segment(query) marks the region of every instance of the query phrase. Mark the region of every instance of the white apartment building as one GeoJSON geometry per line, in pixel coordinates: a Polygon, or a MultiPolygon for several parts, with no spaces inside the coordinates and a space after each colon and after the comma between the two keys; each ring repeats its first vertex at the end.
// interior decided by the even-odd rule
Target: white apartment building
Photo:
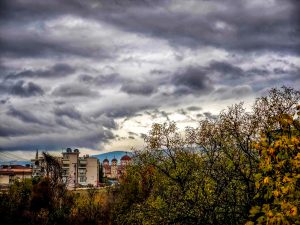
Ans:
{"type": "Polygon", "coordinates": [[[80,186],[84,186],[91,185],[96,186],[98,185],[99,177],[99,162],[97,158],[90,157],[89,155],[84,155],[83,157],[79,157],[80,153],[78,149],[74,149],[68,148],[66,151],[62,153],[62,163],[63,175],[63,179],[67,184],[69,188],[74,188],[80,186]]]}
{"type": "MultiPolygon", "coordinates": [[[[90,157],[89,155],[85,155],[81,157],[79,156],[80,154],[79,150],[77,149],[72,150],[71,148],[67,148],[66,150],[62,152],[62,157],[56,157],[61,162],[62,170],[63,181],[66,183],[68,188],[72,189],[77,187],[90,185],[97,186],[99,179],[99,162],[97,158],[90,157]]],[[[33,177],[38,176],[45,176],[45,162],[43,157],[39,157],[37,152],[36,158],[31,161],[33,165],[33,170],[32,175],[33,177]]]]}

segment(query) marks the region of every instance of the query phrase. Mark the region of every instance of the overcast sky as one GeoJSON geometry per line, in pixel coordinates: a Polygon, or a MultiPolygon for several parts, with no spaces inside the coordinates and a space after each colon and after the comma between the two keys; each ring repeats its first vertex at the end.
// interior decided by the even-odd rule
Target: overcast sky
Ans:
{"type": "Polygon", "coordinates": [[[98,153],[121,149],[128,150],[132,147],[143,146],[142,138],[149,130],[153,122],[176,121],[180,127],[196,126],[199,119],[206,117],[212,117],[231,104],[244,101],[246,106],[250,105],[256,97],[265,94],[268,89],[284,85],[299,89],[300,85],[300,28],[298,20],[300,1],[296,0],[124,0],[2,0],[0,7],[0,51],[1,57],[0,72],[0,150],[2,158],[16,155],[22,158],[30,158],[35,150],[59,151],[68,147],[77,147],[84,153],[98,153]]]}

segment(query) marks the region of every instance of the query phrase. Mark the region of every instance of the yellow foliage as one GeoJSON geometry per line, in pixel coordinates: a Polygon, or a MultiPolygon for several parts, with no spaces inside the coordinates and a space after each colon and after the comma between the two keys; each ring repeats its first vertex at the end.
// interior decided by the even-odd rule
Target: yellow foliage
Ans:
{"type": "Polygon", "coordinates": [[[250,210],[250,216],[255,222],[251,221],[245,224],[300,224],[300,218],[298,212],[300,205],[300,189],[299,185],[300,175],[300,130],[292,132],[294,122],[293,117],[288,115],[282,115],[278,121],[282,128],[282,130],[272,134],[272,141],[268,140],[265,136],[260,139],[260,141],[252,145],[260,152],[260,161],[258,167],[258,172],[255,176],[255,185],[257,192],[256,196],[259,200],[257,205],[250,210]]]}
{"type": "Polygon", "coordinates": [[[276,197],[278,197],[280,193],[278,190],[274,190],[276,191],[273,191],[273,195],[276,197]]]}
{"type": "Polygon", "coordinates": [[[284,176],[283,181],[283,182],[287,183],[292,181],[292,179],[286,176],[284,176]]]}
{"type": "Polygon", "coordinates": [[[290,215],[295,217],[295,215],[296,217],[298,212],[296,211],[298,211],[296,206],[292,207],[290,211],[290,215]]]}
{"type": "Polygon", "coordinates": [[[263,181],[264,184],[268,184],[269,182],[269,177],[265,177],[263,181]]]}

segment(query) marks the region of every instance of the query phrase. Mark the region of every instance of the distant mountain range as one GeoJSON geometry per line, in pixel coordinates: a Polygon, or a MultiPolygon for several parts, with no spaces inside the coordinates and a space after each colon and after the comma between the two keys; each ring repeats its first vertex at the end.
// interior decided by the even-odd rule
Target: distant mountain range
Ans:
{"type": "Polygon", "coordinates": [[[96,155],[91,155],[91,157],[93,157],[98,158],[101,163],[102,163],[104,159],[108,159],[110,161],[114,158],[116,158],[120,163],[120,160],[123,156],[127,154],[127,155],[132,156],[132,153],[131,152],[121,151],[112,151],[114,152],[109,152],[96,155]]]}
{"type": "Polygon", "coordinates": [[[17,160],[11,161],[1,161],[0,159],[0,165],[21,165],[25,166],[27,164],[31,165],[31,161],[15,161],[17,160]]]}
{"type": "MultiPolygon", "coordinates": [[[[99,163],[100,161],[102,163],[104,159],[108,159],[110,161],[114,158],[116,158],[118,161],[119,164],[121,157],[127,154],[127,155],[132,156],[132,153],[130,152],[128,152],[120,150],[118,151],[116,151],[99,154],[95,155],[91,155],[91,157],[94,157],[99,159],[99,163]]],[[[31,161],[15,161],[17,160],[11,161],[1,161],[0,159],[0,165],[22,165],[31,164],[31,161]]]]}

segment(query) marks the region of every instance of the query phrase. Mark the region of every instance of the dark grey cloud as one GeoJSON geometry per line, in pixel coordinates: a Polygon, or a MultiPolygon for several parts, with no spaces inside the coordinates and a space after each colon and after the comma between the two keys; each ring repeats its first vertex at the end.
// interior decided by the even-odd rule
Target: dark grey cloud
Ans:
{"type": "Polygon", "coordinates": [[[96,149],[99,147],[99,143],[105,143],[115,138],[111,131],[98,128],[98,130],[93,130],[85,133],[73,131],[74,132],[60,133],[56,133],[31,137],[25,137],[15,138],[18,140],[14,143],[3,143],[0,148],[0,150],[18,150],[31,151],[37,149],[47,150],[58,149],[64,149],[68,147],[79,147],[77,148],[83,147],[87,148],[96,149]]]}
{"type": "Polygon", "coordinates": [[[226,99],[240,99],[251,94],[252,94],[253,91],[251,87],[247,85],[241,85],[243,86],[227,87],[222,87],[215,90],[214,94],[215,94],[217,99],[225,100],[226,99]]]}
{"type": "Polygon", "coordinates": [[[21,97],[27,97],[39,95],[43,95],[44,93],[43,89],[38,85],[32,82],[25,83],[27,82],[24,81],[19,81],[16,83],[11,88],[10,93],[13,95],[17,95],[21,97]]]}
{"type": "Polygon", "coordinates": [[[252,68],[251,70],[250,68],[247,72],[248,74],[253,75],[266,75],[270,74],[270,71],[266,69],[262,68],[252,68]]]}
{"type": "Polygon", "coordinates": [[[223,61],[212,61],[209,66],[209,69],[213,71],[221,73],[222,77],[228,76],[231,78],[238,78],[244,75],[244,72],[240,67],[232,65],[231,63],[223,61]]]}
{"type": "Polygon", "coordinates": [[[284,51],[288,52],[299,53],[300,42],[297,37],[299,36],[299,25],[296,19],[298,17],[295,8],[299,8],[295,1],[286,1],[278,0],[274,1],[274,5],[266,3],[256,5],[246,1],[237,2],[233,0],[221,1],[216,0],[212,1],[189,1],[195,10],[191,9],[192,12],[182,10],[172,11],[169,6],[177,3],[177,7],[184,6],[183,1],[172,1],[164,2],[153,7],[146,6],[141,8],[141,6],[127,8],[121,11],[117,14],[111,14],[107,13],[103,18],[108,22],[123,29],[161,38],[168,40],[173,46],[180,45],[188,46],[193,48],[208,45],[229,50],[242,51],[284,51]],[[258,9],[260,12],[259,16],[257,13],[258,9]],[[207,10],[212,7],[214,10],[207,10]]]}
{"type": "Polygon", "coordinates": [[[171,113],[169,113],[163,110],[155,109],[153,110],[151,110],[145,111],[145,114],[150,116],[151,118],[152,119],[163,118],[168,121],[170,121],[169,115],[173,114],[171,113]]]}
{"type": "Polygon", "coordinates": [[[144,139],[148,136],[146,134],[142,133],[140,134],[140,138],[144,139]]]}
{"type": "Polygon", "coordinates": [[[71,146],[83,147],[95,149],[107,142],[114,139],[114,135],[111,130],[116,128],[116,124],[112,118],[101,116],[95,120],[87,114],[82,114],[74,106],[65,106],[60,108],[56,108],[52,111],[47,109],[47,107],[43,109],[43,115],[40,111],[35,113],[27,109],[23,108],[21,110],[11,106],[5,114],[1,116],[0,125],[0,135],[1,145],[0,150],[27,150],[31,151],[38,148],[41,149],[52,150],[64,148],[71,146]],[[10,137],[14,137],[13,141],[10,137]]]}
{"type": "Polygon", "coordinates": [[[117,129],[118,127],[117,123],[115,122],[114,118],[109,117],[105,115],[102,115],[99,117],[94,121],[92,122],[97,123],[98,123],[102,125],[104,127],[110,129],[117,129]]]}
{"type": "Polygon", "coordinates": [[[27,82],[23,80],[20,80],[16,82],[8,82],[4,81],[1,83],[0,84],[0,93],[13,95],[21,97],[25,97],[38,96],[44,95],[44,90],[38,85],[32,82],[27,82]]]}
{"type": "MultiPolygon", "coordinates": [[[[0,102],[1,104],[5,104],[9,102],[9,98],[5,98],[7,99],[1,99],[0,102]]],[[[0,85],[0,87],[1,87],[1,86],[0,85]]]]}
{"type": "Polygon", "coordinates": [[[298,67],[294,66],[296,67],[285,69],[287,68],[279,68],[277,67],[272,70],[273,73],[277,75],[285,75],[290,76],[285,78],[289,78],[291,80],[295,80],[300,77],[300,67],[298,67]]]}
{"type": "Polygon", "coordinates": [[[172,77],[171,83],[174,85],[176,89],[175,88],[174,94],[179,95],[185,95],[190,94],[199,95],[207,93],[213,90],[213,86],[212,82],[207,73],[207,71],[200,67],[189,67],[182,71],[178,72],[175,76],[172,77]]]}
{"type": "Polygon", "coordinates": [[[85,115],[83,114],[73,106],[62,106],[54,108],[54,115],[56,116],[56,120],[57,124],[70,128],[74,129],[75,128],[73,124],[65,120],[64,117],[66,117],[70,119],[79,121],[81,125],[89,126],[93,124],[99,125],[109,129],[116,129],[117,125],[113,118],[107,117],[106,115],[102,115],[96,118],[90,115],[85,115]]]}
{"type": "Polygon", "coordinates": [[[143,109],[147,108],[146,106],[138,107],[128,105],[130,106],[124,107],[119,107],[108,109],[105,110],[107,111],[103,112],[109,117],[115,118],[130,117],[134,116],[136,113],[143,109]]]}
{"type": "Polygon", "coordinates": [[[215,119],[217,119],[217,115],[215,115],[210,112],[204,112],[203,114],[206,118],[214,120],[215,119]]]}
{"type": "Polygon", "coordinates": [[[4,124],[0,124],[0,137],[12,137],[26,134],[28,131],[17,129],[13,127],[7,126],[2,125],[4,124]]]}
{"type": "MultiPolygon", "coordinates": [[[[113,57],[113,53],[101,46],[91,46],[85,42],[81,42],[74,40],[67,42],[63,39],[68,37],[63,37],[59,40],[48,39],[46,33],[42,35],[38,35],[31,34],[26,30],[18,32],[19,31],[14,31],[14,33],[6,32],[4,30],[0,34],[0,42],[1,56],[11,58],[18,57],[41,58],[39,57],[48,58],[58,58],[58,59],[69,56],[75,56],[89,58],[108,59],[113,57]]],[[[11,26],[23,26],[18,24],[14,24],[11,26]]]]}
{"type": "Polygon", "coordinates": [[[23,78],[21,79],[28,78],[49,78],[49,79],[53,78],[57,78],[64,77],[70,75],[75,72],[75,69],[69,65],[67,64],[59,63],[47,69],[41,70],[25,70],[17,73],[11,74],[9,74],[6,78],[6,79],[10,79],[23,78]]]}
{"type": "Polygon", "coordinates": [[[138,134],[134,132],[129,131],[129,133],[128,131],[129,136],[138,136],[138,134]]]}
{"type": "MultiPolygon", "coordinates": [[[[174,46],[180,45],[190,47],[212,46],[229,50],[242,51],[282,51],[294,53],[299,53],[300,48],[298,15],[299,11],[299,3],[295,0],[277,0],[273,2],[266,2],[256,5],[246,1],[237,2],[233,0],[193,1],[187,3],[194,7],[184,11],[186,2],[176,1],[103,1],[62,1],[40,2],[31,0],[26,2],[14,1],[4,1],[1,13],[3,21],[10,21],[10,25],[22,26],[22,22],[27,23],[39,20],[43,21],[65,15],[72,15],[97,21],[108,23],[120,29],[167,40],[174,46]]],[[[73,54],[88,57],[106,57],[111,51],[99,48],[83,48],[77,45],[30,36],[20,38],[7,34],[1,36],[2,45],[2,54],[37,56],[44,54],[73,54]]]]}
{"type": "Polygon", "coordinates": [[[107,88],[112,86],[121,85],[120,91],[121,89],[121,91],[131,95],[145,95],[145,96],[153,94],[157,90],[156,85],[155,83],[151,82],[134,80],[122,77],[119,74],[115,73],[111,73],[113,74],[101,75],[93,76],[84,74],[79,76],[79,81],[81,81],[87,84],[92,85],[100,86],[104,88],[107,87],[107,88]]]}
{"type": "Polygon", "coordinates": [[[190,106],[186,108],[188,111],[200,111],[203,109],[201,107],[197,106],[190,106]]]}
{"type": "MultiPolygon", "coordinates": [[[[0,138],[7,138],[23,136],[29,135],[36,135],[41,133],[41,131],[39,127],[33,126],[29,127],[26,125],[20,124],[17,120],[17,122],[11,119],[8,121],[4,121],[3,118],[0,122],[0,138]]],[[[0,147],[2,144],[1,142],[1,144],[0,147]]]]}
{"type": "Polygon", "coordinates": [[[31,112],[23,109],[21,110],[15,109],[14,107],[10,107],[6,114],[13,117],[17,118],[26,123],[33,123],[45,125],[47,125],[50,123],[47,121],[45,121],[39,118],[31,112]]]}
{"type": "MultiPolygon", "coordinates": [[[[132,118],[147,114],[152,119],[169,119],[168,107],[175,107],[175,112],[186,116],[202,110],[194,99],[204,98],[208,101],[222,102],[252,95],[271,86],[282,84],[300,85],[299,67],[295,58],[299,53],[300,46],[299,11],[300,2],[296,0],[252,1],[240,0],[191,0],[187,1],[175,0],[56,0],[47,1],[27,0],[3,0],[0,4],[0,96],[0,142],[1,148],[7,150],[60,149],[67,146],[85,147],[94,149],[116,138],[112,132],[122,128],[122,124],[117,123],[122,117],[123,121],[133,120],[143,126],[142,118],[132,118]]],[[[196,116],[202,117],[215,118],[203,104],[203,113],[196,116]]],[[[132,133],[128,133],[127,137],[137,137],[132,133]]]]}
{"type": "Polygon", "coordinates": [[[101,107],[100,109],[96,109],[94,113],[92,114],[93,118],[98,119],[96,118],[101,118],[101,116],[105,116],[111,118],[117,119],[120,118],[124,118],[127,120],[132,117],[134,116],[138,116],[140,112],[146,110],[150,108],[154,108],[156,103],[155,103],[151,101],[146,101],[143,99],[127,99],[125,100],[121,100],[117,102],[113,102],[109,105],[105,107],[101,107]]]}
{"type": "Polygon", "coordinates": [[[82,116],[80,112],[74,107],[70,106],[66,106],[64,107],[56,107],[54,110],[54,114],[59,117],[65,116],[70,118],[73,119],[80,120],[82,116]]]}
{"type": "Polygon", "coordinates": [[[58,87],[53,90],[52,95],[62,97],[92,97],[99,96],[99,93],[95,91],[90,89],[90,87],[83,85],[75,83],[73,84],[65,84],[58,87]]]}
{"type": "Polygon", "coordinates": [[[125,81],[125,79],[120,76],[120,75],[116,73],[112,73],[112,74],[103,75],[99,75],[93,76],[84,74],[79,76],[79,81],[81,81],[90,85],[102,86],[106,86],[116,85],[121,83],[125,81]]]}
{"type": "Polygon", "coordinates": [[[147,82],[142,82],[130,81],[132,82],[127,82],[122,85],[121,90],[122,91],[128,93],[126,94],[143,95],[149,95],[153,94],[156,90],[156,88],[155,84],[147,82]]]}
{"type": "Polygon", "coordinates": [[[181,108],[182,109],[178,109],[177,111],[178,113],[186,116],[188,113],[187,111],[181,108]]]}

